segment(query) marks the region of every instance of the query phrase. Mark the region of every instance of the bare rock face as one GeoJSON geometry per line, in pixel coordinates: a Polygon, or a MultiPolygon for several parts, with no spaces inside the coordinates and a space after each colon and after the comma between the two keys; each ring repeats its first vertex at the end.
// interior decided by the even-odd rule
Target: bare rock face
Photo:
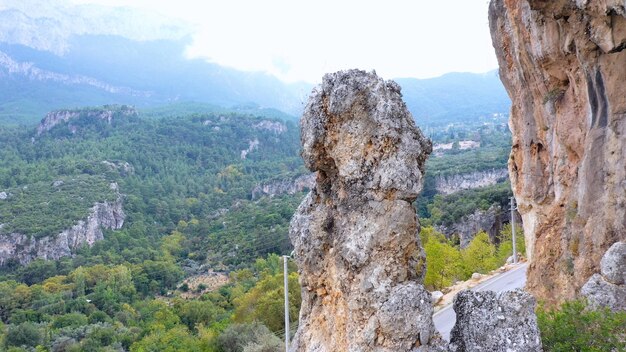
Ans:
{"type": "Polygon", "coordinates": [[[256,185],[252,190],[251,195],[253,200],[258,199],[264,196],[274,197],[283,194],[288,194],[292,195],[299,192],[312,189],[315,184],[316,176],[313,172],[309,174],[303,175],[294,178],[278,180],[256,185]]]}
{"type": "MultiPolygon", "coordinates": [[[[498,204],[493,204],[489,209],[485,210],[477,209],[472,213],[464,216],[455,223],[449,226],[443,225],[437,225],[436,229],[447,236],[458,235],[460,243],[460,248],[466,248],[477,234],[482,231],[486,232],[493,243],[499,243],[500,239],[498,237],[505,223],[510,223],[510,217],[507,211],[502,209],[498,204]]],[[[519,214],[516,213],[517,224],[519,222],[519,214]]]]}
{"type": "MultiPolygon", "coordinates": [[[[115,105],[109,105],[102,108],[92,109],[60,110],[49,112],[40,123],[37,127],[37,136],[38,136],[50,130],[60,123],[69,121],[85,116],[91,119],[98,119],[107,121],[110,125],[115,116],[137,116],[138,114],[134,107],[123,105],[119,106],[115,105]]],[[[75,133],[75,127],[71,126],[67,126],[71,131],[75,133]]]]}
{"type": "Polygon", "coordinates": [[[535,300],[530,294],[518,289],[497,294],[492,291],[476,292],[468,290],[462,291],[455,297],[453,307],[456,313],[456,324],[451,333],[451,339],[449,349],[452,352],[477,351],[496,351],[525,352],[542,351],[540,334],[534,312],[535,300]]]}
{"type": "Polygon", "coordinates": [[[594,274],[582,288],[580,293],[587,298],[590,305],[597,308],[602,307],[606,307],[616,311],[626,311],[626,242],[619,242],[611,246],[601,260],[601,274],[594,274]]]}
{"type": "Polygon", "coordinates": [[[510,178],[523,220],[528,252],[531,262],[528,273],[527,288],[539,298],[553,303],[577,297],[584,283],[599,270],[601,257],[614,242],[626,240],[626,87],[626,9],[623,1],[603,0],[518,0],[491,0],[489,14],[492,37],[500,65],[500,75],[513,101],[510,124],[513,135],[513,146],[509,164],[510,178]]]}
{"type": "Polygon", "coordinates": [[[401,99],[400,88],[395,82],[381,80],[373,73],[351,70],[326,75],[321,86],[313,90],[301,121],[304,165],[317,174],[315,187],[300,205],[291,222],[290,235],[299,269],[302,288],[302,304],[299,327],[292,346],[292,351],[425,351],[438,341],[432,319],[431,295],[423,288],[424,259],[418,236],[419,224],[412,203],[422,188],[424,163],[432,148],[430,141],[423,136],[401,99]]]}
{"type": "Polygon", "coordinates": [[[17,260],[21,265],[25,265],[36,259],[55,260],[65,256],[71,256],[76,249],[86,245],[91,246],[96,242],[103,239],[102,229],[120,229],[123,225],[125,217],[122,207],[122,198],[121,196],[114,202],[108,202],[96,203],[91,209],[91,213],[86,219],[79,221],[76,225],[53,236],[38,238],[31,237],[23,234],[15,233],[7,235],[0,235],[0,266],[11,260],[17,260]]]}
{"type": "Polygon", "coordinates": [[[435,189],[440,193],[447,195],[455,193],[460,191],[493,185],[508,178],[508,171],[505,167],[501,169],[494,169],[474,172],[463,174],[455,174],[443,176],[437,176],[435,179],[435,189]]]}

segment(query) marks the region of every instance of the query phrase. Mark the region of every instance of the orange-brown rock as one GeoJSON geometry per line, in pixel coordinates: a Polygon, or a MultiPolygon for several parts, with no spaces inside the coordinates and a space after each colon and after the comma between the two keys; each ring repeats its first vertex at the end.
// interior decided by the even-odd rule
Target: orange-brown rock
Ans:
{"type": "Polygon", "coordinates": [[[510,127],[513,133],[513,146],[509,162],[509,170],[515,196],[522,216],[531,263],[528,274],[527,288],[539,298],[554,303],[578,296],[581,287],[592,274],[599,272],[600,258],[613,243],[626,239],[626,68],[626,10],[624,0],[491,0],[489,12],[491,32],[500,66],[500,75],[512,100],[510,127]]]}

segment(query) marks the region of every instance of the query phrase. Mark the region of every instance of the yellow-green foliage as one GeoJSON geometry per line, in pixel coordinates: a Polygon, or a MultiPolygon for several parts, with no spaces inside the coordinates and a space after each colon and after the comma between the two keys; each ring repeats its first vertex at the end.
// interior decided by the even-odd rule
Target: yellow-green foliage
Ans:
{"type": "MultiPolygon", "coordinates": [[[[500,262],[503,263],[512,255],[512,234],[511,225],[507,223],[503,228],[500,234],[500,243],[497,250],[497,257],[500,262]]],[[[524,257],[526,252],[525,247],[525,243],[523,230],[517,226],[516,231],[516,251],[524,257]]]]}
{"type": "MultiPolygon", "coordinates": [[[[233,320],[240,323],[247,322],[260,321],[272,331],[278,331],[284,328],[284,301],[283,274],[280,273],[275,275],[267,275],[260,280],[254,287],[242,296],[233,300],[235,306],[235,310],[233,320]]],[[[301,299],[297,273],[289,273],[289,280],[290,307],[289,311],[291,317],[293,321],[298,316],[301,299]]]]}
{"type": "Polygon", "coordinates": [[[463,263],[463,268],[464,272],[467,277],[471,276],[474,272],[481,273],[486,273],[498,267],[499,265],[496,255],[496,247],[490,242],[488,234],[484,232],[479,232],[470,243],[467,247],[461,250],[461,254],[463,263]]]}
{"type": "Polygon", "coordinates": [[[184,325],[178,325],[166,331],[157,330],[147,335],[142,339],[132,345],[130,351],[133,352],[144,352],[161,351],[166,352],[209,351],[214,351],[206,344],[203,343],[199,337],[192,335],[184,325]]]}
{"type": "Polygon", "coordinates": [[[432,228],[424,228],[421,233],[422,240],[427,259],[427,268],[425,278],[425,285],[432,289],[438,289],[449,286],[456,280],[460,279],[462,274],[461,257],[459,250],[450,244],[445,238],[443,234],[437,232],[432,228]]]}
{"type": "MultiPolygon", "coordinates": [[[[451,285],[456,281],[469,279],[474,272],[486,273],[502,265],[512,253],[511,231],[510,226],[506,225],[501,235],[502,241],[498,248],[490,242],[488,235],[484,232],[479,232],[465,249],[460,250],[441,234],[431,227],[423,227],[420,233],[421,240],[426,254],[426,266],[425,285],[432,290],[438,290],[451,285]]],[[[525,253],[523,234],[519,234],[517,238],[517,248],[520,253],[525,253]]]]}

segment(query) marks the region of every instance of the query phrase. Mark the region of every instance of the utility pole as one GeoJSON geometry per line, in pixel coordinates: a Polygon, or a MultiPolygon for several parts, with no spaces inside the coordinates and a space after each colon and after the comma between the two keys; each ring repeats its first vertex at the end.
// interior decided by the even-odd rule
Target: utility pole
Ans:
{"type": "Polygon", "coordinates": [[[515,223],[514,211],[515,211],[514,201],[514,197],[511,197],[510,200],[511,221],[512,239],[513,259],[513,263],[516,264],[517,262],[516,238],[515,223]]]}
{"type": "Polygon", "coordinates": [[[285,255],[283,256],[284,262],[284,294],[285,326],[285,352],[289,352],[289,337],[290,333],[289,322],[289,307],[288,276],[288,262],[289,256],[285,255]]]}

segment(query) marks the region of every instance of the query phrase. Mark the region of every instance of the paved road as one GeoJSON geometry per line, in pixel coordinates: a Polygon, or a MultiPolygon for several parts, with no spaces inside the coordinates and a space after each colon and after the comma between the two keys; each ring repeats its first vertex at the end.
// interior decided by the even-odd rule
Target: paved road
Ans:
{"type": "MultiPolygon", "coordinates": [[[[501,292],[523,287],[526,280],[526,270],[528,265],[527,263],[523,263],[516,268],[492,278],[472,288],[475,291],[484,291],[489,290],[497,292],[501,292]]],[[[432,315],[437,329],[446,340],[449,340],[449,336],[456,320],[456,316],[451,304],[432,315]]]]}

